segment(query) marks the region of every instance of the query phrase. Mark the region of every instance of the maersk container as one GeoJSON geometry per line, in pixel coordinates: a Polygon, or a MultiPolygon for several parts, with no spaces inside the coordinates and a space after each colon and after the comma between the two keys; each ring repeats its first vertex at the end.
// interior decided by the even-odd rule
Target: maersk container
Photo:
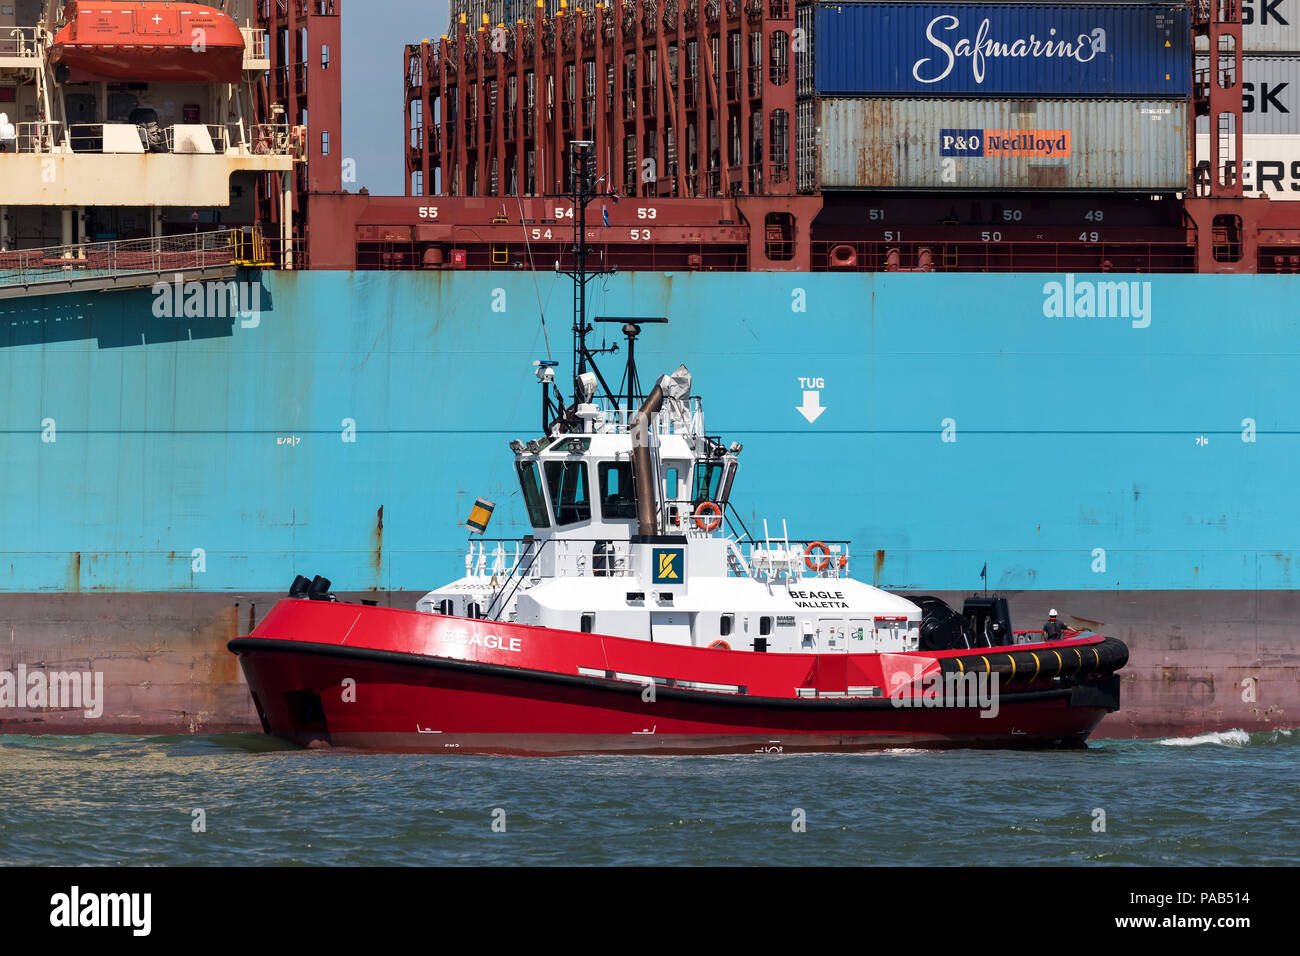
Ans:
{"type": "MultiPolygon", "coordinates": [[[[1289,56],[1244,54],[1242,58],[1243,102],[1242,129],[1246,135],[1300,135],[1300,55],[1289,56]]],[[[1213,77],[1208,53],[1197,56],[1196,67],[1198,81],[1211,82],[1213,77]]],[[[1199,116],[1196,122],[1197,133],[1209,133],[1209,116],[1199,116]]]]}
{"type": "Polygon", "coordinates": [[[814,152],[817,186],[823,189],[990,190],[1093,190],[1159,192],[1184,190],[1188,180],[1187,102],[1164,100],[1014,100],[837,98],[817,100],[815,113],[819,142],[814,152]]]}
{"type": "MultiPolygon", "coordinates": [[[[1242,50],[1248,53],[1300,53],[1300,0],[1241,0],[1242,18],[1242,50]]],[[[1208,39],[1199,36],[1196,40],[1196,49],[1208,50],[1208,39]]]]}
{"type": "Polygon", "coordinates": [[[1300,0],[1241,0],[1243,28],[1242,47],[1245,52],[1269,52],[1273,53],[1300,52],[1300,0]]]}
{"type": "Polygon", "coordinates": [[[1185,97],[1190,94],[1192,49],[1189,11],[1185,6],[1169,4],[1016,4],[887,2],[818,5],[814,18],[815,86],[822,96],[1112,97],[1117,98],[1185,97]]]}
{"type": "MultiPolygon", "coordinates": [[[[1300,201],[1300,135],[1248,135],[1243,135],[1242,185],[1246,197],[1266,196],[1273,201],[1300,201]]],[[[1196,136],[1196,161],[1208,163],[1210,152],[1210,138],[1207,132],[1196,136]]]]}

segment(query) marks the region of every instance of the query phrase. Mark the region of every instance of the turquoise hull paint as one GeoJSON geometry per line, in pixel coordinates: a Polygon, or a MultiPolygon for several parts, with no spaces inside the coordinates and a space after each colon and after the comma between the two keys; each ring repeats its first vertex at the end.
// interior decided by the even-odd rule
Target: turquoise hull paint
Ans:
{"type": "MultiPolygon", "coordinates": [[[[593,285],[591,315],[669,315],[669,326],[648,328],[637,349],[643,383],[685,361],[703,397],[708,431],[746,444],[733,501],[754,533],[787,521],[791,537],[852,540],[855,576],[887,586],[945,590],[975,589],[986,560],[991,588],[1048,590],[1293,588],[1300,563],[1300,516],[1293,483],[1300,461],[1298,278],[1281,276],[1078,276],[1075,281],[1149,282],[1149,326],[1143,318],[1049,317],[1044,286],[1065,276],[1000,275],[624,273],[593,285]],[[799,414],[801,378],[821,378],[823,414],[811,425],[799,414]],[[1246,417],[1256,422],[1257,442],[1242,441],[1246,417]],[[955,420],[956,442],[942,441],[944,419],[955,420]]],[[[327,574],[339,590],[424,590],[463,570],[464,520],[479,494],[498,502],[490,534],[509,538],[527,531],[506,442],[538,433],[538,391],[530,363],[547,355],[537,302],[545,306],[550,350],[568,379],[570,287],[551,273],[262,273],[259,317],[158,318],[151,290],[6,301],[0,304],[0,591],[279,591],[299,572],[327,574]],[[356,442],[343,442],[344,419],[356,420],[356,442]],[[54,419],[55,442],[43,441],[43,419],[54,419]]],[[[602,365],[617,383],[621,351],[602,365]]]]}

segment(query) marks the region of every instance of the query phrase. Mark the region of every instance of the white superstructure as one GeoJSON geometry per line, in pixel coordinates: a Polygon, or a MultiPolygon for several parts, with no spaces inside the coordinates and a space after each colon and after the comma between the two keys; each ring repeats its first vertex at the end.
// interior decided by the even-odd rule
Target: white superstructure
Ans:
{"type": "MultiPolygon", "coordinates": [[[[421,597],[419,610],[675,644],[773,652],[893,652],[917,650],[922,611],[910,601],[850,578],[851,558],[847,541],[790,541],[782,521],[780,536],[770,533],[765,521],[762,537],[735,530],[727,512],[742,448],[706,434],[700,398],[690,395],[690,376],[684,366],[671,376],[663,376],[639,412],[594,396],[594,381],[586,390],[586,399],[570,408],[567,425],[554,425],[546,439],[511,443],[520,489],[534,533],[520,541],[471,539],[464,577],[421,597]],[[639,468],[650,478],[638,483],[639,468]]],[[[538,369],[545,387],[549,368],[538,369]]]]}
{"type": "MultiPolygon", "coordinates": [[[[258,179],[271,175],[272,192],[285,215],[289,211],[294,161],[293,131],[281,112],[260,123],[255,115],[255,88],[270,68],[265,31],[253,26],[253,0],[210,0],[238,25],[245,42],[240,82],[86,80],[51,62],[50,53],[65,13],[64,0],[5,0],[0,5],[0,113],[7,117],[0,125],[0,252],[63,246],[62,256],[76,258],[84,246],[99,241],[149,239],[221,226],[246,226],[259,221],[255,200],[258,179]]],[[[287,239],[282,258],[289,262],[287,239]]]]}

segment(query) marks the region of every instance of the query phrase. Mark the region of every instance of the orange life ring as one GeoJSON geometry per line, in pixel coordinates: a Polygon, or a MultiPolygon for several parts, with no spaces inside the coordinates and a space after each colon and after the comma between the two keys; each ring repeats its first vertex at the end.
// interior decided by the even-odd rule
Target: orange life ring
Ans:
{"type": "Polygon", "coordinates": [[[829,566],[831,561],[830,550],[823,542],[816,541],[809,544],[805,549],[805,562],[809,570],[816,571],[824,570],[829,566]],[[822,555],[820,560],[814,561],[813,556],[814,551],[819,551],[822,555]]]}
{"type": "Polygon", "coordinates": [[[717,529],[722,524],[721,510],[718,505],[710,501],[704,501],[695,510],[695,521],[699,529],[706,532],[711,532],[717,529]],[[704,519],[706,514],[714,515],[711,519],[704,519]]]}
{"type": "Polygon", "coordinates": [[[716,649],[731,650],[730,645],[724,640],[719,639],[712,642],[709,646],[710,649],[716,649]]]}

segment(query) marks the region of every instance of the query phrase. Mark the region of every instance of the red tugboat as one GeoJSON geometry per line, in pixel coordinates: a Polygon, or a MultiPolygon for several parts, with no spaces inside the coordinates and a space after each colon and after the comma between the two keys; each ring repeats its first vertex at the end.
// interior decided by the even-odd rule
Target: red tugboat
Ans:
{"type": "MultiPolygon", "coordinates": [[[[415,612],[335,601],[327,579],[301,577],[250,636],[233,640],[265,731],[300,744],[405,751],[517,754],[859,751],[895,747],[1080,747],[1105,715],[1119,708],[1119,677],[1129,653],[1120,641],[1088,633],[1051,641],[1012,631],[1005,598],[970,597],[960,615],[935,598],[903,598],[852,579],[849,543],[751,536],[729,506],[742,446],[709,436],[685,366],[640,394],[633,347],[643,324],[664,319],[617,319],[627,337],[626,391],[609,389],[586,345],[584,214],[592,190],[580,177],[575,194],[575,375],[573,403],[566,404],[554,382],[554,363],[540,363],[543,437],[510,443],[533,534],[515,543],[470,543],[465,577],[423,596],[415,612]]],[[[468,520],[472,530],[485,530],[491,507],[482,502],[468,520]]],[[[580,143],[574,169],[586,169],[580,143]]]]}

